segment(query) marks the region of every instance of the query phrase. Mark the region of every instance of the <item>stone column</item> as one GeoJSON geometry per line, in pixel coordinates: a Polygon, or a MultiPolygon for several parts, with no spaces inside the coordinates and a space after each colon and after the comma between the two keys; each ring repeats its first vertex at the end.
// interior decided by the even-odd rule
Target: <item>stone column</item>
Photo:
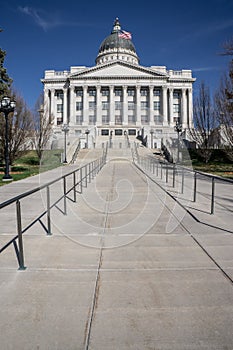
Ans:
{"type": "Polygon", "coordinates": [[[50,95],[50,91],[47,87],[45,90],[44,88],[44,108],[45,114],[46,114],[48,119],[51,120],[51,104],[50,95]]]}
{"type": "Polygon", "coordinates": [[[96,119],[96,125],[99,126],[102,124],[102,115],[101,110],[102,112],[101,99],[101,87],[102,86],[98,85],[96,87],[96,107],[95,111],[96,119]]]}
{"type": "Polygon", "coordinates": [[[76,109],[75,102],[75,86],[71,86],[70,89],[70,123],[68,124],[73,125],[75,124],[75,113],[76,109]]]}
{"type": "Polygon", "coordinates": [[[168,113],[167,106],[167,88],[168,87],[164,86],[162,88],[162,109],[163,121],[163,125],[167,126],[168,124],[168,118],[167,111],[168,113]]]}
{"type": "Polygon", "coordinates": [[[186,89],[182,89],[182,93],[181,106],[181,120],[182,126],[183,128],[187,128],[187,100],[186,89]]]}
{"type": "Polygon", "coordinates": [[[169,88],[169,115],[170,125],[172,126],[174,125],[173,116],[173,107],[174,109],[173,104],[173,88],[169,88]]]}
{"type": "Polygon", "coordinates": [[[149,121],[149,125],[155,126],[153,125],[155,125],[154,120],[154,112],[153,99],[154,95],[153,97],[153,92],[154,86],[149,86],[149,115],[148,113],[149,121]]]}
{"type": "Polygon", "coordinates": [[[189,88],[188,91],[188,119],[187,123],[188,121],[188,126],[192,128],[193,126],[193,101],[192,88],[189,88]]]}
{"type": "Polygon", "coordinates": [[[82,110],[83,114],[83,125],[88,126],[89,123],[88,122],[89,111],[88,108],[88,99],[87,88],[88,88],[87,86],[83,86],[83,112],[82,110]]]}
{"type": "Polygon", "coordinates": [[[128,123],[128,109],[127,92],[127,86],[123,86],[123,99],[122,104],[123,102],[122,110],[123,114],[122,115],[122,123],[123,125],[127,125],[128,123]]]}
{"type": "Polygon", "coordinates": [[[68,121],[67,116],[68,105],[67,102],[67,88],[63,88],[63,124],[67,124],[68,121]]]}
{"type": "Polygon", "coordinates": [[[57,105],[55,95],[56,90],[53,88],[54,89],[50,89],[50,120],[55,122],[54,123],[56,126],[57,124],[57,117],[62,117],[62,113],[57,113],[57,105]]]}
{"type": "Polygon", "coordinates": [[[110,125],[115,125],[115,113],[114,96],[114,86],[110,86],[109,89],[110,87],[109,105],[109,109],[110,121],[110,125]]]}
{"type": "Polygon", "coordinates": [[[136,88],[136,125],[141,125],[141,100],[140,89],[141,87],[137,85],[136,88]]]}

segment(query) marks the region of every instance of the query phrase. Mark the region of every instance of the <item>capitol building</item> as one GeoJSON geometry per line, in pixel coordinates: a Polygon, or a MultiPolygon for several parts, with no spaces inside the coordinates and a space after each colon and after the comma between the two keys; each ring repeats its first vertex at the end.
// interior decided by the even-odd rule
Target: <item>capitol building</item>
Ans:
{"type": "Polygon", "coordinates": [[[111,34],[102,41],[95,60],[95,65],[91,67],[81,66],[71,66],[69,70],[60,71],[46,70],[42,81],[44,88],[44,110],[53,126],[53,139],[58,140],[63,137],[62,129],[65,125],[68,129],[68,138],[73,139],[80,139],[82,143],[81,147],[85,147],[86,134],[90,135],[87,143],[89,148],[98,146],[98,140],[108,140],[110,136],[116,138],[127,134],[131,140],[140,138],[148,148],[160,148],[165,138],[175,137],[174,127],[177,121],[181,124],[185,134],[185,130],[193,125],[193,84],[195,80],[192,76],[192,71],[184,69],[178,70],[171,70],[164,66],[154,66],[146,67],[141,64],[131,37],[130,33],[123,31],[118,18],[114,22],[111,34]]]}

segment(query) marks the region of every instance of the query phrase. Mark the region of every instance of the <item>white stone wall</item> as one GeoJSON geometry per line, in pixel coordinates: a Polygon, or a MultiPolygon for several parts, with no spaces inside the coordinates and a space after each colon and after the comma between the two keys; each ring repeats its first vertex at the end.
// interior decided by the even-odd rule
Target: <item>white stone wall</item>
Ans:
{"type": "Polygon", "coordinates": [[[71,67],[70,71],[57,72],[51,70],[45,72],[45,76],[42,80],[44,87],[44,99],[48,116],[53,121],[54,132],[59,134],[62,124],[69,124],[70,135],[84,135],[87,128],[92,138],[101,133],[101,129],[123,128],[124,130],[135,129],[137,133],[143,131],[147,138],[148,148],[156,144],[159,148],[164,133],[173,132],[176,119],[182,124],[183,129],[192,126],[192,87],[194,80],[190,70],[175,71],[171,70],[167,71],[165,67],[153,66],[149,68],[139,66],[135,67],[129,64],[109,64],[91,68],[81,67],[71,67]],[[134,90],[134,94],[128,92],[134,90]],[[107,88],[108,93],[104,92],[107,88]]]}

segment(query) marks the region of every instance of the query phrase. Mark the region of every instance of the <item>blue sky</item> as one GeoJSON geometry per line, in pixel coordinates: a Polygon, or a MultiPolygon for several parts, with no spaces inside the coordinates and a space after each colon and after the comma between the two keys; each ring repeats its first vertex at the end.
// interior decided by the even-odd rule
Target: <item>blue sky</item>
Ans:
{"type": "Polygon", "coordinates": [[[93,66],[101,43],[105,37],[109,35],[115,18],[119,17],[122,29],[132,32],[132,39],[143,66],[164,65],[169,69],[193,69],[193,76],[197,78],[194,88],[196,92],[200,83],[203,79],[209,87],[214,92],[223,73],[227,70],[229,57],[219,55],[223,50],[221,45],[233,37],[233,0],[223,0],[169,1],[145,0],[138,3],[134,1],[100,1],[48,0],[44,2],[35,0],[19,1],[1,0],[0,27],[3,31],[0,35],[0,47],[8,52],[4,63],[8,73],[14,81],[14,86],[24,99],[29,107],[33,108],[38,97],[42,90],[42,85],[40,81],[46,69],[64,70],[76,65],[93,66]]]}

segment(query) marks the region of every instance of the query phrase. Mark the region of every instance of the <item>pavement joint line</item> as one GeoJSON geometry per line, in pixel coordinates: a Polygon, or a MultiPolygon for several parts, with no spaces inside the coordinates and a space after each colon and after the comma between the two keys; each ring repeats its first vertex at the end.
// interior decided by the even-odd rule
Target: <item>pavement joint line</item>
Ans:
{"type": "MultiPolygon", "coordinates": [[[[177,220],[178,220],[180,224],[187,233],[209,258],[218,268],[230,283],[233,285],[233,280],[230,276],[230,275],[226,273],[224,269],[220,265],[204,247],[192,233],[189,229],[187,229],[183,223],[179,221],[179,220],[176,216],[164,202],[163,203],[161,199],[158,195],[157,197],[177,220]]],[[[188,214],[190,214],[193,219],[197,222],[203,225],[205,224],[200,221],[188,210],[171,194],[165,189],[146,171],[138,165],[134,163],[135,168],[136,168],[141,172],[147,176],[150,180],[158,186],[183,208],[188,214]]],[[[152,188],[152,190],[156,197],[156,194],[155,192],[152,188]]],[[[142,181],[146,181],[143,179],[142,177],[142,181]]]]}
{"type": "MultiPolygon", "coordinates": [[[[89,320],[87,320],[85,336],[85,350],[89,350],[89,345],[91,333],[91,329],[94,316],[94,313],[96,308],[99,290],[100,284],[99,286],[100,271],[102,263],[103,249],[104,242],[103,237],[102,238],[101,236],[101,244],[100,249],[99,260],[97,270],[96,278],[93,296],[92,303],[89,320]]],[[[103,228],[102,227],[102,237],[106,232],[107,221],[109,213],[110,201],[110,196],[114,180],[114,176],[115,166],[113,168],[113,172],[110,191],[109,189],[106,196],[105,204],[103,228]]]]}
{"type": "MultiPolygon", "coordinates": [[[[128,272],[141,272],[152,271],[150,272],[157,271],[204,271],[202,270],[209,271],[216,271],[220,270],[216,267],[208,267],[202,266],[204,267],[173,267],[169,268],[164,267],[146,268],[100,268],[100,272],[123,272],[121,271],[128,272]]],[[[90,269],[92,268],[58,268],[60,267],[52,268],[37,268],[29,267],[31,268],[27,268],[27,273],[30,272],[40,271],[47,272],[59,271],[74,272],[96,272],[96,268],[90,269]]],[[[9,271],[16,272],[22,273],[14,268],[6,268],[2,267],[4,268],[0,268],[0,272],[5,272],[9,271]]],[[[226,267],[229,269],[233,269],[233,267],[226,267]]]]}

